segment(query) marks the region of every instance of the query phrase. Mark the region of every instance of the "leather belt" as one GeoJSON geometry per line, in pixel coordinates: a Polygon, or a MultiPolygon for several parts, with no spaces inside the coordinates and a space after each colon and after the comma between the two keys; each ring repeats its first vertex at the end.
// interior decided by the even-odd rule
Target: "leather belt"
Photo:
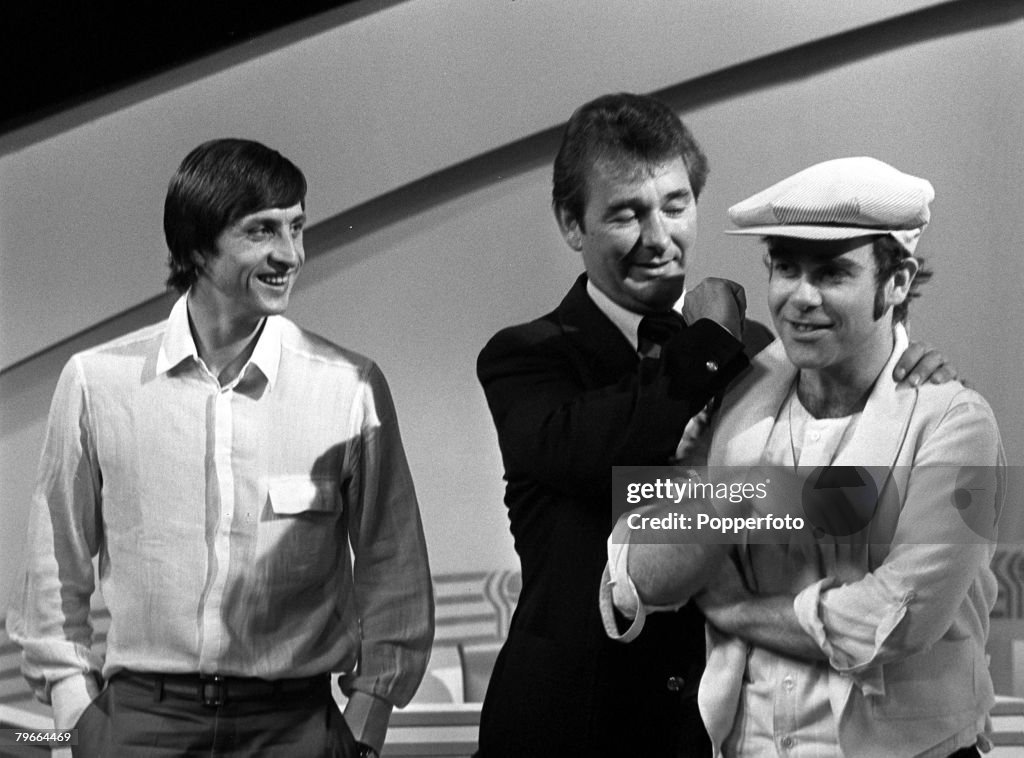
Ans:
{"type": "Polygon", "coordinates": [[[269,700],[300,695],[329,694],[329,675],[325,674],[302,678],[267,680],[255,678],[199,674],[165,674],[145,672],[121,671],[113,679],[151,688],[159,696],[196,701],[207,707],[218,707],[230,701],[239,702],[269,700]]]}

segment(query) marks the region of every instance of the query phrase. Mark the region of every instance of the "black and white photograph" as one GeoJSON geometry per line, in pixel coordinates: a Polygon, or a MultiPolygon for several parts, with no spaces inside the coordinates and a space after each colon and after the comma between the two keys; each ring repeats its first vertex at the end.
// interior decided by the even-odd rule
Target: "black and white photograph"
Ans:
{"type": "Polygon", "coordinates": [[[1020,758],[1024,753],[1024,275],[1024,6],[1017,0],[719,0],[303,0],[278,7],[248,3],[41,2],[7,10],[0,130],[0,757],[451,758],[1020,758]]]}

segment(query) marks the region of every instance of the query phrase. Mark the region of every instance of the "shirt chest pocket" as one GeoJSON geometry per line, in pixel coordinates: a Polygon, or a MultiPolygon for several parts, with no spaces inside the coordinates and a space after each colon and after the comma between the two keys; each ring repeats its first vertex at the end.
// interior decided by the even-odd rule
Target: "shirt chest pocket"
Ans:
{"type": "Polygon", "coordinates": [[[329,479],[313,479],[301,476],[277,477],[267,480],[267,507],[264,514],[264,520],[270,520],[294,518],[314,520],[319,520],[341,511],[341,502],[335,482],[329,479]]]}
{"type": "Polygon", "coordinates": [[[266,570],[265,580],[279,589],[290,591],[304,591],[329,577],[335,570],[341,555],[344,539],[339,530],[342,502],[336,483],[328,479],[320,480],[298,476],[294,477],[278,477],[268,480],[266,504],[257,531],[257,557],[266,570]]]}

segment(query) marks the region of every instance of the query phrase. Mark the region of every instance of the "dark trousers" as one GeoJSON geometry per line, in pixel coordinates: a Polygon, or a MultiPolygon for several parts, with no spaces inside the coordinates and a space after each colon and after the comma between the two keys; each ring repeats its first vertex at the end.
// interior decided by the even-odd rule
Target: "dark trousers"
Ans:
{"type": "Polygon", "coordinates": [[[354,738],[331,695],[329,680],[325,675],[322,688],[299,695],[292,694],[256,700],[231,701],[214,706],[163,692],[161,686],[131,677],[115,676],[82,715],[77,724],[79,744],[72,750],[74,758],[170,758],[174,756],[202,756],[221,758],[354,758],[356,751],[354,738]]]}

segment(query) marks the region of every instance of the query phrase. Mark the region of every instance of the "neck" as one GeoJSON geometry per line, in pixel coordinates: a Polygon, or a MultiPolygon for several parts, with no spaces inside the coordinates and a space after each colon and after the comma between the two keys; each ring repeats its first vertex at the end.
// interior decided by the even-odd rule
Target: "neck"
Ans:
{"type": "Polygon", "coordinates": [[[870,386],[863,389],[854,388],[843,384],[834,384],[824,380],[814,372],[801,371],[798,380],[797,394],[800,402],[814,418],[840,418],[857,412],[863,408],[870,386]]]}
{"type": "Polygon", "coordinates": [[[797,390],[799,401],[815,418],[836,418],[850,415],[863,409],[869,394],[882,370],[888,362],[894,347],[894,336],[892,330],[888,330],[883,338],[863,352],[859,350],[854,360],[817,369],[800,369],[797,390]]]}
{"type": "Polygon", "coordinates": [[[189,323],[199,356],[211,373],[215,375],[222,386],[234,380],[250,357],[265,319],[258,319],[253,322],[233,319],[224,314],[211,311],[198,300],[190,296],[188,302],[189,323]]]}

